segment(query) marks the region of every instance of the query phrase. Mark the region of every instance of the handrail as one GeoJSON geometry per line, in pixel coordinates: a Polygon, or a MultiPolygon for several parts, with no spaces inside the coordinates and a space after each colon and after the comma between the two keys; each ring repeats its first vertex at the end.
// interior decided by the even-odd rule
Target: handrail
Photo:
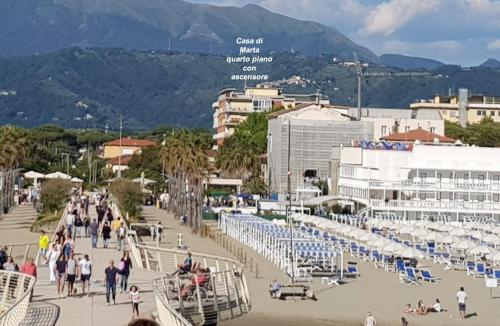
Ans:
{"type": "Polygon", "coordinates": [[[0,270],[0,275],[4,283],[2,287],[0,287],[0,308],[5,307],[5,311],[0,313],[0,326],[15,326],[19,325],[26,315],[32,291],[36,282],[35,277],[23,273],[0,270]],[[11,302],[12,298],[16,296],[16,289],[17,291],[17,296],[14,302],[11,302]],[[7,298],[11,296],[10,300],[7,298]]]}
{"type": "MultiPolygon", "coordinates": [[[[205,322],[206,315],[206,310],[212,308],[217,314],[217,319],[220,319],[220,311],[229,309],[231,313],[229,318],[233,318],[236,316],[234,309],[239,308],[239,316],[249,311],[251,307],[251,301],[246,280],[243,271],[243,265],[238,261],[233,259],[207,254],[195,252],[191,252],[192,256],[193,262],[203,263],[203,266],[213,271],[212,275],[224,281],[224,287],[218,290],[214,289],[216,300],[221,294],[227,296],[225,308],[220,308],[219,302],[215,300],[214,305],[207,305],[202,302],[199,292],[198,285],[196,290],[198,291],[197,314],[201,315],[201,324],[205,322]],[[237,280],[235,275],[238,275],[237,280]]],[[[143,269],[149,270],[160,271],[169,275],[176,271],[178,263],[182,263],[183,259],[186,256],[187,250],[171,249],[150,246],[139,243],[139,238],[133,227],[141,223],[131,223],[129,228],[127,224],[127,241],[137,266],[143,269]]],[[[153,281],[153,287],[157,301],[157,307],[160,320],[163,325],[171,325],[188,326],[198,323],[189,321],[184,317],[184,313],[191,316],[184,308],[180,302],[171,302],[175,305],[179,305],[180,312],[175,308],[171,304],[166,296],[166,292],[159,289],[158,284],[162,284],[166,288],[165,277],[153,281]]],[[[113,204],[113,209],[118,216],[123,216],[120,211],[117,205],[113,204]]]]}

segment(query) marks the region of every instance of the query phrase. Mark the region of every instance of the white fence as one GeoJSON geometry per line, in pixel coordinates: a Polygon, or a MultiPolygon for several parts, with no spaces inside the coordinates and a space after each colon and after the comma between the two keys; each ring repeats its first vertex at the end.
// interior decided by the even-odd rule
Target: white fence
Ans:
{"type": "Polygon", "coordinates": [[[21,273],[0,270],[0,326],[15,326],[19,325],[26,315],[32,290],[36,281],[34,277],[21,273]]]}

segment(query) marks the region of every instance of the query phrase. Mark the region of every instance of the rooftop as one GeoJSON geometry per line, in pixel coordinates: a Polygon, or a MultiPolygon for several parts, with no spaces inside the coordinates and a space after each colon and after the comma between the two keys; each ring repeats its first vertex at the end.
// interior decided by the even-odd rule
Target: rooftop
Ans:
{"type": "Polygon", "coordinates": [[[388,136],[384,138],[385,140],[399,142],[399,141],[412,142],[419,141],[427,143],[431,142],[432,143],[437,139],[441,143],[454,143],[455,141],[454,139],[428,131],[419,127],[419,128],[411,130],[407,132],[403,133],[395,133],[388,136]]]}
{"type": "MultiPolygon", "coordinates": [[[[153,146],[157,145],[154,142],[146,139],[140,139],[122,138],[121,141],[121,146],[145,147],[153,146]]],[[[120,139],[115,139],[117,140],[110,141],[104,144],[104,146],[120,146],[120,139]]]]}
{"type": "Polygon", "coordinates": [[[121,155],[121,161],[119,156],[107,160],[107,164],[114,165],[124,165],[124,166],[128,165],[128,164],[132,158],[133,155],[121,155]]]}

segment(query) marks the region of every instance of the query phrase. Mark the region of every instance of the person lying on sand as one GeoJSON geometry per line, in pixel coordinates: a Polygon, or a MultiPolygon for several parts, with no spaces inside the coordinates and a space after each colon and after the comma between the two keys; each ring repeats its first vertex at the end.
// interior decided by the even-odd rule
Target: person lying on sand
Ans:
{"type": "Polygon", "coordinates": [[[416,313],[418,315],[425,315],[429,313],[428,309],[425,305],[422,300],[419,300],[417,304],[416,313]]]}
{"type": "Polygon", "coordinates": [[[412,304],[408,303],[404,305],[404,310],[402,311],[406,314],[413,314],[415,313],[415,309],[411,307],[411,305],[412,304]]]}

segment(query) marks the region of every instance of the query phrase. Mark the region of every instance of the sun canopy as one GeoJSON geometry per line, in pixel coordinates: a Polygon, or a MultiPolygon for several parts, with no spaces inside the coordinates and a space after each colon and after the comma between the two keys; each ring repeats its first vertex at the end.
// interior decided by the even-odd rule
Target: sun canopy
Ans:
{"type": "Polygon", "coordinates": [[[156,181],[151,179],[146,178],[142,178],[138,177],[140,178],[136,178],[132,180],[133,182],[138,183],[143,183],[144,185],[153,184],[151,183],[156,183],[156,181]]]}
{"type": "Polygon", "coordinates": [[[45,178],[50,179],[61,179],[70,180],[71,178],[72,177],[64,173],[57,171],[59,172],[55,172],[45,175],[45,178]]]}
{"type": "Polygon", "coordinates": [[[79,183],[83,183],[85,181],[76,177],[73,177],[71,180],[71,182],[79,183]]]}
{"type": "Polygon", "coordinates": [[[45,178],[45,175],[41,173],[33,171],[29,171],[29,172],[24,173],[24,177],[30,179],[40,179],[45,178]]]}

